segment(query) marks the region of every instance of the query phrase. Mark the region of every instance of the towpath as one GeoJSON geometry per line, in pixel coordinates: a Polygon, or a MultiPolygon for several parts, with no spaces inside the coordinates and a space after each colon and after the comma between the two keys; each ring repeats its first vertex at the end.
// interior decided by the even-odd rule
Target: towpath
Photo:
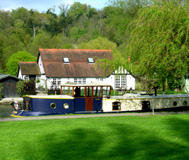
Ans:
{"type": "MultiPolygon", "coordinates": [[[[127,116],[147,116],[154,115],[150,112],[145,112],[147,113],[112,113],[108,114],[110,113],[100,114],[88,114],[84,115],[86,114],[78,115],[64,115],[56,116],[58,115],[54,116],[43,116],[29,117],[25,117],[9,118],[0,118],[0,122],[5,121],[15,121],[32,120],[36,120],[53,119],[70,119],[81,118],[85,118],[102,117],[110,117],[127,116]]],[[[156,112],[155,115],[162,115],[179,114],[189,114],[189,112],[156,112]]]]}

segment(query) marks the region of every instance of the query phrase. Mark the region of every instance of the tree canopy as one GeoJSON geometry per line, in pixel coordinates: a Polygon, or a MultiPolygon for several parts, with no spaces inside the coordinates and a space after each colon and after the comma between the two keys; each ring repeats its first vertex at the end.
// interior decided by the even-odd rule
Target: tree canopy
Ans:
{"type": "Polygon", "coordinates": [[[164,1],[161,3],[154,3],[153,5],[143,8],[138,12],[137,17],[130,25],[130,28],[134,28],[131,33],[127,48],[127,52],[130,54],[133,67],[133,71],[135,74],[142,75],[162,81],[163,86],[168,79],[178,79],[183,77],[187,72],[189,68],[188,54],[189,52],[189,17],[188,6],[185,4],[181,4],[178,2],[172,0],[170,1],[164,1]]]}
{"type": "Polygon", "coordinates": [[[16,76],[17,76],[17,74],[19,62],[34,62],[32,61],[36,62],[36,57],[33,56],[29,53],[25,51],[19,51],[15,53],[9,58],[7,65],[6,63],[6,65],[7,71],[8,69],[9,74],[16,76]]]}
{"type": "Polygon", "coordinates": [[[39,47],[48,48],[71,48],[94,49],[111,49],[114,56],[114,61],[103,61],[104,69],[107,65],[114,69],[121,65],[138,77],[143,76],[151,80],[152,79],[162,84],[169,83],[175,83],[174,80],[180,80],[183,75],[188,71],[188,61],[189,32],[189,0],[107,0],[109,3],[102,9],[98,10],[89,5],[76,2],[71,5],[59,4],[60,14],[55,14],[55,7],[49,8],[45,13],[41,13],[34,9],[28,10],[22,7],[9,11],[0,10],[0,69],[3,73],[16,74],[10,68],[11,64],[9,60],[15,52],[21,53],[25,51],[31,54],[32,56],[37,57],[39,47]],[[128,61],[128,56],[131,56],[131,62],[128,61]]]}

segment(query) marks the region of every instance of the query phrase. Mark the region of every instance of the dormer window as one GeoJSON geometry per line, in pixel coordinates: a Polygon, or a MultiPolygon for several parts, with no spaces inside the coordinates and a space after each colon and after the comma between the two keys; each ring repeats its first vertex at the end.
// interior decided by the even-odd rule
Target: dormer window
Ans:
{"type": "Polygon", "coordinates": [[[94,63],[94,62],[93,58],[88,58],[88,62],[90,63],[94,63]]]}
{"type": "Polygon", "coordinates": [[[63,62],[66,63],[70,63],[69,60],[69,58],[67,57],[63,57],[63,62]]]}

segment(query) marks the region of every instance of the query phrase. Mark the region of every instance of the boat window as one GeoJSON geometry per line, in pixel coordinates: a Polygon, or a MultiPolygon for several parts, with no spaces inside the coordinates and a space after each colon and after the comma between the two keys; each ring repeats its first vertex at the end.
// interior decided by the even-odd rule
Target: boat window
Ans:
{"type": "Polygon", "coordinates": [[[65,95],[69,95],[69,91],[70,87],[62,87],[62,94],[65,95]]]}
{"type": "Polygon", "coordinates": [[[69,104],[68,103],[64,103],[63,107],[66,109],[69,109],[69,104]]]}
{"type": "Polygon", "coordinates": [[[94,87],[93,89],[93,93],[94,97],[101,97],[101,87],[94,87]]]}
{"type": "Polygon", "coordinates": [[[110,87],[103,87],[103,97],[109,97],[110,93],[110,87]]]}
{"type": "Polygon", "coordinates": [[[121,110],[121,102],[114,102],[112,103],[113,109],[114,110],[121,110]]]}
{"type": "Polygon", "coordinates": [[[149,110],[150,108],[150,101],[142,101],[142,110],[149,110]]]}
{"type": "Polygon", "coordinates": [[[86,90],[87,88],[86,93],[87,95],[85,96],[90,97],[92,97],[92,87],[87,87],[86,90]]]}
{"type": "Polygon", "coordinates": [[[74,97],[84,97],[85,95],[85,87],[74,87],[74,97]]]}
{"type": "Polygon", "coordinates": [[[50,106],[53,110],[54,109],[56,108],[56,104],[55,103],[51,103],[50,106]]]}
{"type": "Polygon", "coordinates": [[[80,87],[80,96],[83,97],[85,96],[85,87],[80,87]]]}
{"type": "Polygon", "coordinates": [[[187,101],[184,101],[183,104],[185,106],[187,106],[187,101]]]}
{"type": "Polygon", "coordinates": [[[177,106],[177,102],[175,100],[173,103],[173,106],[177,106]]]}

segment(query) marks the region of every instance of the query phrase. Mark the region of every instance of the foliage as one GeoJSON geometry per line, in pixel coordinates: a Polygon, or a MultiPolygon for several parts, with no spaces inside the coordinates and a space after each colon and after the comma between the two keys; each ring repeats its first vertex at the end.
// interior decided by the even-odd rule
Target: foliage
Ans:
{"type": "Polygon", "coordinates": [[[137,19],[131,23],[130,28],[134,28],[131,33],[127,49],[127,52],[130,53],[133,66],[133,71],[135,74],[144,75],[152,79],[156,79],[162,83],[163,91],[167,85],[168,81],[173,81],[173,79],[181,79],[185,75],[189,68],[189,63],[187,59],[188,54],[189,50],[189,20],[188,7],[175,2],[176,1],[163,1],[161,5],[158,3],[150,6],[146,8],[142,8],[138,13],[137,19]]]}
{"type": "Polygon", "coordinates": [[[29,81],[20,81],[18,82],[16,88],[17,86],[17,92],[19,96],[27,95],[27,94],[31,95],[35,95],[36,94],[35,89],[35,81],[27,80],[29,81]]]}
{"type": "Polygon", "coordinates": [[[65,49],[75,49],[73,45],[71,44],[64,44],[62,48],[65,49]]]}
{"type": "MultiPolygon", "coordinates": [[[[40,14],[35,8],[30,10],[23,7],[18,8],[11,11],[6,11],[0,10],[0,68],[4,73],[11,74],[6,66],[9,59],[13,54],[19,51],[26,51],[37,57],[39,47],[46,48],[72,48],[76,48],[95,49],[110,49],[114,52],[115,64],[112,62],[113,68],[120,64],[129,71],[149,79],[156,79],[158,84],[165,84],[160,86],[172,90],[180,85],[179,81],[188,68],[188,62],[186,62],[186,55],[188,52],[188,0],[109,0],[107,6],[99,10],[97,10],[89,5],[76,2],[71,5],[61,4],[58,6],[60,10],[60,14],[55,14],[55,6],[40,14]],[[131,56],[132,63],[127,61],[128,56],[131,56]]],[[[106,64],[111,62],[103,62],[106,64]]]]}
{"type": "Polygon", "coordinates": [[[109,0],[109,4],[111,5],[105,8],[104,9],[106,13],[107,17],[106,22],[107,26],[106,30],[107,29],[106,35],[111,41],[115,41],[118,45],[120,45],[128,40],[129,34],[130,33],[128,29],[127,29],[130,22],[134,19],[137,14],[138,11],[144,6],[146,6],[146,1],[144,0],[109,0]]]}
{"type": "Polygon", "coordinates": [[[188,151],[189,147],[188,139],[189,139],[188,129],[189,121],[189,114],[180,114],[170,115],[166,115],[146,116],[121,116],[111,117],[79,118],[78,119],[76,114],[73,119],[69,118],[69,119],[44,120],[0,122],[1,127],[0,134],[0,147],[4,154],[0,154],[0,159],[44,159],[48,160],[57,159],[77,159],[88,159],[92,160],[101,159],[105,160],[126,159],[141,159],[145,160],[150,159],[187,159],[189,155],[188,151]],[[13,138],[14,140],[14,146],[13,143],[13,138]]]}
{"type": "Polygon", "coordinates": [[[112,49],[112,50],[116,49],[116,44],[110,41],[106,38],[98,37],[98,38],[85,43],[80,44],[78,47],[80,49],[112,49]]]}
{"type": "Polygon", "coordinates": [[[6,64],[6,68],[9,73],[10,74],[14,76],[17,76],[19,62],[21,61],[23,62],[27,62],[36,61],[36,57],[33,56],[29,53],[25,51],[19,51],[15,53],[8,59],[8,63],[6,64]]]}

